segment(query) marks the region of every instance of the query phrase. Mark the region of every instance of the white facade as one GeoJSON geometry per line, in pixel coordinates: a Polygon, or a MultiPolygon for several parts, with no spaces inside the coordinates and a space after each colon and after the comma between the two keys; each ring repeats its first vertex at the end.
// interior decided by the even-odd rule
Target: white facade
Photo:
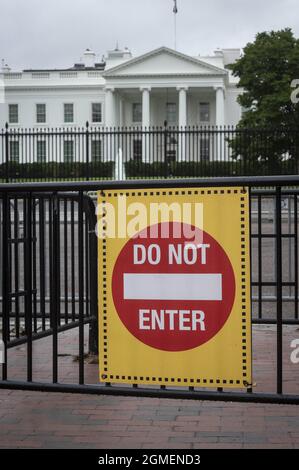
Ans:
{"type": "Polygon", "coordinates": [[[13,72],[6,67],[2,68],[0,79],[4,85],[4,102],[0,104],[0,129],[8,122],[10,128],[52,128],[85,126],[87,121],[93,126],[121,127],[138,126],[143,127],[162,126],[166,120],[169,126],[226,125],[236,125],[241,117],[241,109],[236,99],[240,91],[237,87],[237,81],[226,68],[227,64],[236,60],[240,55],[240,50],[236,49],[219,50],[211,57],[192,57],[167,48],[163,47],[133,59],[128,49],[109,51],[105,62],[95,63],[95,54],[89,50],[85,52],[83,62],[65,70],[26,70],[22,72],[13,72]]]}

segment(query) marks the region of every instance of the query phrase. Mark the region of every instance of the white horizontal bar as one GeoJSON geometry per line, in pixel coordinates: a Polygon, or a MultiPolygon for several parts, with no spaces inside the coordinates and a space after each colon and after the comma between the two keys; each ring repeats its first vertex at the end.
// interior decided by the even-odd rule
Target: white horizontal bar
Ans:
{"type": "Polygon", "coordinates": [[[183,300],[222,300],[222,274],[163,274],[159,273],[155,274],[146,274],[124,273],[124,299],[131,300],[183,300]]]}

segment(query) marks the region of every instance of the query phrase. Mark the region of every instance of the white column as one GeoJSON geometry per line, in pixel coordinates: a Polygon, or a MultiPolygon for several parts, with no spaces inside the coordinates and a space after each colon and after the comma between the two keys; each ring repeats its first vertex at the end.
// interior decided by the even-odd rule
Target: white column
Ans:
{"type": "Polygon", "coordinates": [[[105,100],[105,123],[107,127],[114,127],[115,125],[115,97],[114,88],[110,87],[107,87],[105,91],[106,91],[105,100]]]}
{"type": "Polygon", "coordinates": [[[150,125],[150,92],[151,88],[149,87],[145,87],[140,89],[142,92],[142,127],[147,129],[150,125]]]}
{"type": "Polygon", "coordinates": [[[114,128],[116,124],[115,119],[115,89],[111,87],[106,87],[105,92],[106,90],[105,101],[105,124],[108,129],[108,133],[104,135],[104,140],[103,144],[104,148],[105,161],[115,161],[115,176],[116,178],[119,172],[118,167],[118,162],[117,155],[115,155],[115,140],[113,132],[113,128],[114,128]],[[112,131],[110,134],[110,127],[112,131]]]}
{"type": "MultiPolygon", "coordinates": [[[[149,132],[150,122],[150,92],[151,88],[149,87],[142,87],[140,89],[142,93],[142,129],[145,133],[145,131],[149,132]]],[[[143,134],[142,137],[142,161],[147,162],[151,161],[150,160],[149,151],[149,138],[150,140],[149,134],[143,134]]]]}
{"type": "Polygon", "coordinates": [[[178,155],[177,157],[178,161],[186,161],[186,137],[184,132],[187,125],[187,93],[188,87],[176,87],[179,92],[179,129],[180,133],[179,134],[179,138],[178,155]]]}
{"type": "Polygon", "coordinates": [[[222,87],[215,87],[216,93],[216,126],[224,126],[225,122],[224,100],[224,88],[222,87]]]}
{"type": "MultiPolygon", "coordinates": [[[[224,88],[221,86],[215,87],[216,93],[216,124],[217,128],[224,126],[225,122],[224,99],[224,88]]],[[[214,140],[214,149],[213,153],[214,153],[213,159],[218,161],[222,160],[223,156],[225,141],[223,140],[224,134],[218,133],[216,138],[214,140]]]]}
{"type": "Polygon", "coordinates": [[[187,93],[188,87],[176,87],[179,92],[179,127],[186,127],[187,123],[187,93]]]}
{"type": "MultiPolygon", "coordinates": [[[[119,133],[115,138],[115,139],[117,143],[117,150],[116,148],[117,156],[117,162],[118,162],[115,174],[115,179],[118,180],[125,180],[125,176],[124,153],[124,141],[121,133],[119,133]]],[[[118,115],[119,113],[118,119],[119,127],[122,129],[124,125],[124,100],[122,96],[119,96],[119,104],[118,115]]]]}
{"type": "Polygon", "coordinates": [[[120,127],[123,127],[124,125],[124,100],[121,96],[120,98],[119,105],[119,123],[120,127]]]}

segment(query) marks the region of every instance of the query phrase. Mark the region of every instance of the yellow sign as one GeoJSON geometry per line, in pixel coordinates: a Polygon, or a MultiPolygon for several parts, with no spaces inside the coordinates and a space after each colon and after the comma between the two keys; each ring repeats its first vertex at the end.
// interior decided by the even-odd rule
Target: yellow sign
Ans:
{"type": "Polygon", "coordinates": [[[248,388],[251,383],[251,326],[250,293],[249,197],[247,188],[207,188],[169,189],[156,189],[103,191],[98,193],[98,219],[97,232],[99,239],[99,377],[101,382],[141,384],[174,385],[199,387],[248,388]]]}

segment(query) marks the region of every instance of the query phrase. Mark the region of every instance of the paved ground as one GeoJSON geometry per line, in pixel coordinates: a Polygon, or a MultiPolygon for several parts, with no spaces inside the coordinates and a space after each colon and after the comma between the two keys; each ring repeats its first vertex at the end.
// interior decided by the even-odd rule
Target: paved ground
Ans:
{"type": "MultiPolygon", "coordinates": [[[[0,448],[16,447],[25,448],[145,448],[221,448],[244,447],[299,448],[299,406],[248,404],[187,401],[179,400],[60,394],[0,390],[0,448]]],[[[276,329],[272,326],[253,326],[253,376],[256,383],[255,391],[274,392],[276,381],[276,366],[275,351],[276,329]]],[[[75,329],[59,335],[59,382],[76,383],[78,379],[78,362],[73,360],[78,351],[78,336],[75,329]]],[[[284,326],[284,392],[299,394],[299,364],[292,364],[290,360],[290,341],[299,337],[298,327],[284,326]]],[[[33,351],[34,361],[33,377],[35,381],[51,381],[51,338],[46,338],[35,342],[33,351]]],[[[23,379],[26,374],[26,346],[20,346],[9,351],[9,363],[10,379],[23,379]]],[[[85,364],[85,375],[86,383],[97,383],[98,364],[85,364]]]]}
{"type": "MultiPolygon", "coordinates": [[[[254,390],[260,392],[274,393],[276,388],[276,327],[268,325],[254,325],[252,337],[253,367],[253,380],[255,384],[254,390]]],[[[78,339],[78,329],[74,329],[59,334],[58,347],[58,381],[62,383],[77,384],[79,375],[79,366],[76,356],[79,350],[78,339]]],[[[292,364],[290,357],[292,350],[290,345],[292,340],[299,338],[299,326],[284,325],[283,330],[283,369],[284,393],[299,394],[299,364],[292,364]]],[[[37,382],[52,382],[52,337],[47,337],[33,342],[33,380],[37,382]]],[[[8,350],[8,379],[17,380],[26,380],[27,354],[27,348],[25,344],[8,350]]],[[[86,384],[98,384],[98,364],[92,364],[86,361],[84,369],[86,384]]],[[[85,350],[88,351],[88,325],[85,329],[85,350]]]]}
{"type": "Polygon", "coordinates": [[[166,448],[192,449],[201,448],[299,448],[299,407],[293,406],[243,404],[185,401],[180,400],[71,395],[58,394],[0,391],[0,448],[90,448],[107,449],[126,448],[145,449],[166,448]]]}

